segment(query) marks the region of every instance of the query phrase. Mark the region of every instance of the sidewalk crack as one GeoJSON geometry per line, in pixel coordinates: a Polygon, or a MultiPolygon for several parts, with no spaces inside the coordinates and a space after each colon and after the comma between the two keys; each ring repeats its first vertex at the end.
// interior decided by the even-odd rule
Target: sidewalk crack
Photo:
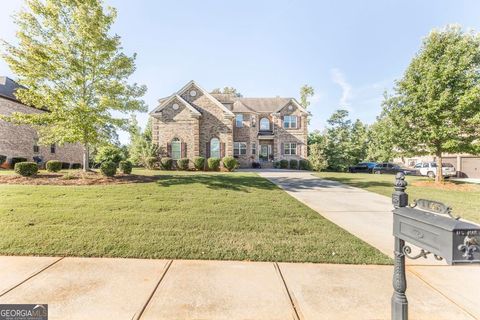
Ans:
{"type": "Polygon", "coordinates": [[[0,293],[0,297],[1,297],[18,287],[26,282],[39,274],[52,266],[63,259],[64,259],[64,257],[60,257],[60,258],[49,264],[43,268],[35,272],[20,282],[6,290],[0,293]]]}
{"type": "Polygon", "coordinates": [[[280,267],[277,262],[274,262],[274,266],[283,284],[286,294],[293,309],[294,314],[294,318],[295,320],[299,320],[304,317],[300,317],[300,310],[298,306],[297,306],[289,289],[287,285],[281,270],[280,267]]]}
{"type": "Polygon", "coordinates": [[[164,278],[169,269],[173,262],[173,260],[169,260],[165,266],[163,271],[157,283],[152,291],[148,297],[147,300],[138,313],[132,317],[132,320],[139,320],[142,316],[145,310],[152,299],[158,288],[160,284],[164,278]]]}

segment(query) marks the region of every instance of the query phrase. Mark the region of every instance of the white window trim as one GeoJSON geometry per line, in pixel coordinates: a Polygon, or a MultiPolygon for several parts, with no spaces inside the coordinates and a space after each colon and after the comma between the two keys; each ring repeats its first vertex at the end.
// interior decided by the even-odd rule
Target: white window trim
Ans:
{"type": "Polygon", "coordinates": [[[285,129],[297,129],[298,127],[298,121],[297,116],[293,115],[286,115],[285,117],[284,115],[283,125],[285,129]],[[295,124],[295,126],[292,125],[295,124]],[[295,121],[292,120],[294,119],[295,121]]]}
{"type": "Polygon", "coordinates": [[[271,125],[269,119],[265,117],[264,117],[260,119],[260,131],[270,131],[271,129],[271,125]],[[268,128],[267,129],[263,128],[262,127],[262,120],[266,120],[268,124],[268,128]]]}
{"type": "Polygon", "coordinates": [[[284,143],[284,154],[287,155],[297,155],[297,143],[284,143]],[[292,152],[293,150],[293,154],[292,152]]]}
{"type": "Polygon", "coordinates": [[[171,143],[171,156],[173,160],[177,160],[181,158],[182,156],[182,145],[180,140],[172,140],[171,143]],[[178,152],[179,157],[175,157],[175,152],[177,152],[177,151],[174,151],[174,145],[177,145],[178,143],[178,152]]]}
{"type": "MultiPolygon", "coordinates": [[[[221,157],[221,144],[220,139],[219,139],[215,137],[210,140],[210,157],[214,157],[219,158],[221,157]],[[218,141],[218,156],[214,155],[213,148],[212,150],[213,145],[212,141],[213,141],[216,140],[218,141]]],[[[215,152],[217,152],[216,150],[215,152]]]]}
{"type": "Polygon", "coordinates": [[[234,155],[237,156],[242,155],[246,155],[247,153],[247,143],[245,142],[234,142],[234,155]],[[236,150],[238,150],[238,153],[236,153],[236,150]],[[244,151],[244,153],[241,152],[244,151]]]}

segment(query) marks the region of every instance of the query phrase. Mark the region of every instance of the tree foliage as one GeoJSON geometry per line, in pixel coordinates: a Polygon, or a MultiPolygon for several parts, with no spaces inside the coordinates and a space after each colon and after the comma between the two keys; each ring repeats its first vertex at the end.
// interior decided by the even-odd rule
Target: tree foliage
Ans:
{"type": "Polygon", "coordinates": [[[338,110],[327,120],[328,126],[326,132],[323,134],[318,131],[310,133],[307,140],[308,140],[309,159],[314,170],[322,170],[326,169],[334,171],[346,171],[348,167],[361,161],[366,160],[367,154],[367,147],[369,143],[368,137],[368,127],[358,119],[352,123],[347,110],[338,110]]]}
{"type": "Polygon", "coordinates": [[[435,155],[437,159],[437,182],[442,180],[441,165],[442,152],[457,153],[465,152],[474,153],[479,152],[480,117],[480,37],[477,33],[465,32],[458,26],[449,26],[442,30],[434,30],[424,40],[421,49],[412,60],[401,80],[397,81],[393,95],[386,98],[384,103],[393,127],[393,138],[398,149],[404,154],[410,153],[435,155]]]}
{"type": "Polygon", "coordinates": [[[304,108],[308,108],[310,104],[310,103],[309,99],[314,96],[314,89],[313,87],[306,84],[300,88],[300,103],[304,108]]]}
{"type": "Polygon", "coordinates": [[[135,116],[132,115],[130,121],[129,127],[130,139],[130,143],[128,147],[129,155],[129,159],[133,164],[143,166],[150,169],[155,164],[152,164],[152,158],[158,158],[160,151],[157,145],[152,142],[151,128],[151,124],[150,120],[143,134],[137,120],[135,116]]]}
{"type": "Polygon", "coordinates": [[[112,112],[127,113],[135,111],[146,111],[146,106],[140,98],[146,91],[147,87],[127,84],[127,79],[135,70],[135,55],[129,57],[121,52],[120,36],[108,33],[116,17],[116,10],[112,8],[104,8],[101,0],[26,0],[26,9],[15,15],[15,21],[19,28],[17,33],[18,45],[13,45],[3,42],[6,50],[3,56],[13,72],[18,76],[19,82],[27,88],[19,89],[16,95],[23,103],[48,110],[50,112],[27,114],[15,113],[5,120],[35,126],[39,133],[41,143],[80,143],[84,145],[84,170],[88,170],[88,155],[89,147],[109,139],[113,128],[123,127],[126,123],[125,119],[114,118],[112,112]]]}
{"type": "Polygon", "coordinates": [[[211,93],[216,94],[231,94],[235,96],[236,97],[242,97],[243,95],[239,92],[238,92],[236,88],[227,86],[223,88],[223,90],[219,88],[214,88],[211,92],[211,93]]]}

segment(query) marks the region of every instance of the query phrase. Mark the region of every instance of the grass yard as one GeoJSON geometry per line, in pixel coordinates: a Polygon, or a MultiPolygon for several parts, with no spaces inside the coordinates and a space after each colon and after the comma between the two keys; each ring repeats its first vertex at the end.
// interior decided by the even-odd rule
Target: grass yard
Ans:
{"type": "MultiPolygon", "coordinates": [[[[480,186],[472,184],[456,183],[458,188],[438,188],[428,184],[428,179],[423,177],[411,176],[406,176],[406,180],[409,184],[406,191],[409,195],[410,203],[415,199],[421,198],[439,201],[445,203],[453,208],[453,214],[475,222],[480,223],[480,186]],[[415,186],[415,184],[422,184],[427,182],[427,186],[415,186]]],[[[325,179],[338,181],[352,186],[362,188],[372,192],[391,197],[393,191],[394,175],[355,174],[347,173],[325,172],[320,172],[315,175],[325,179]]]]}
{"type": "Polygon", "coordinates": [[[0,185],[0,254],[15,255],[57,255],[148,258],[205,259],[373,264],[390,264],[391,260],[380,252],[322,217],[269,182],[253,173],[210,173],[143,171],[138,170],[134,173],[161,175],[157,182],[101,186],[60,186],[0,185]]]}

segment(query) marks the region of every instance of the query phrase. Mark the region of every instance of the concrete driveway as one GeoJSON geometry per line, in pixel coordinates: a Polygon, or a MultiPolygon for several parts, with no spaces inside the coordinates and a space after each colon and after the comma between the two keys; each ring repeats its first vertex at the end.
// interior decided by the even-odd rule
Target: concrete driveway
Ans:
{"type": "MultiPolygon", "coordinates": [[[[313,209],[326,218],[378,249],[387,255],[393,257],[393,239],[392,232],[393,218],[391,210],[393,209],[390,198],[333,181],[325,180],[316,177],[310,172],[303,171],[270,169],[268,170],[256,171],[259,175],[268,179],[283,189],[289,194],[313,209]]],[[[480,293],[480,288],[479,284],[472,285],[472,279],[480,279],[480,265],[466,266],[448,266],[442,261],[438,261],[429,255],[428,259],[406,260],[408,273],[417,275],[423,281],[456,304],[480,318],[480,305],[470,297],[478,297],[480,293]]],[[[392,175],[392,193],[394,178],[392,175]]],[[[411,277],[407,277],[409,282],[411,277]]]]}

